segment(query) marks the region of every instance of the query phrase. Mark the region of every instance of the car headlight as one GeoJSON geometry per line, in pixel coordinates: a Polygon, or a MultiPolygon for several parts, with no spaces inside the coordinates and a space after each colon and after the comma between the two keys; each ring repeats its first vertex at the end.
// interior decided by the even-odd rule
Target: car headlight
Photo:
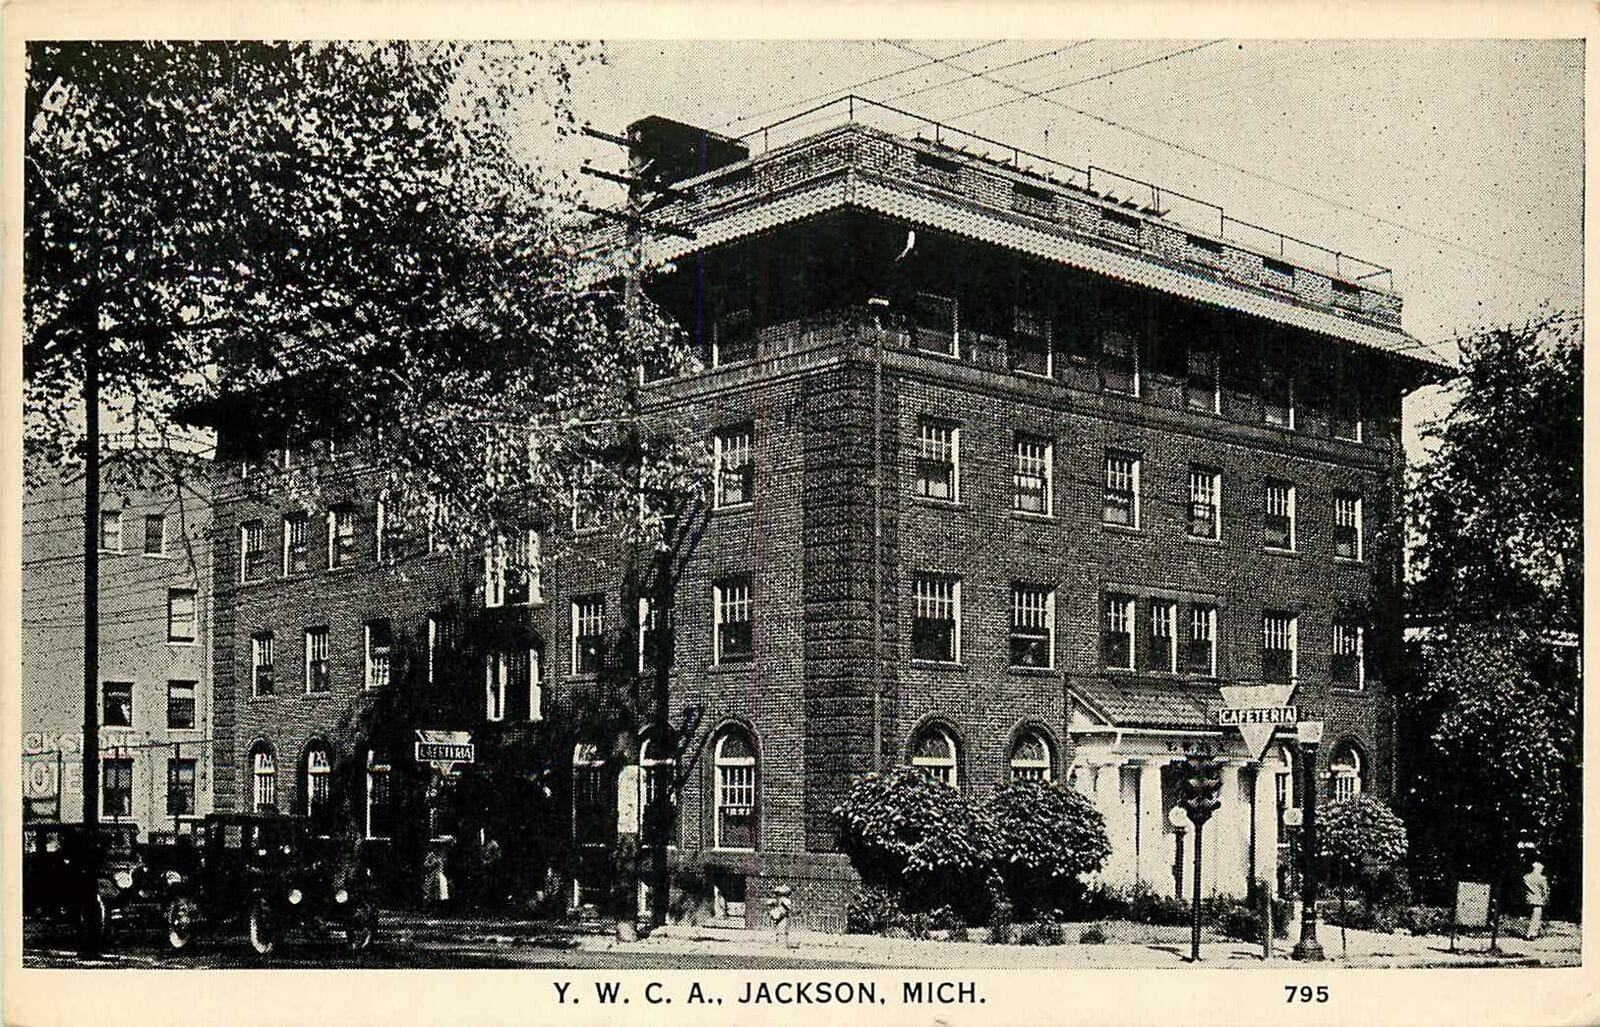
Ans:
{"type": "Polygon", "coordinates": [[[292,905],[297,905],[303,900],[303,894],[299,888],[291,888],[288,893],[287,898],[288,902],[292,905]]]}
{"type": "Polygon", "coordinates": [[[130,870],[119,870],[114,875],[114,880],[117,886],[122,889],[127,889],[132,887],[133,883],[133,876],[130,870]]]}
{"type": "Polygon", "coordinates": [[[335,892],[333,897],[336,904],[344,904],[348,902],[349,898],[349,894],[346,889],[340,888],[335,892]]]}
{"type": "Polygon", "coordinates": [[[175,885],[182,883],[182,875],[178,871],[169,869],[164,873],[164,879],[167,884],[175,885]]]}

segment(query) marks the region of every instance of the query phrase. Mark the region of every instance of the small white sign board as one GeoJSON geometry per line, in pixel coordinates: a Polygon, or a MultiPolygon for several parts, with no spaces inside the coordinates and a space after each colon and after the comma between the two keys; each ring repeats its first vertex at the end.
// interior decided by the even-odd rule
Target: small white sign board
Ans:
{"type": "Polygon", "coordinates": [[[639,835],[641,826],[639,797],[642,778],[640,766],[630,764],[621,768],[618,781],[617,826],[618,834],[639,835]]]}
{"type": "Polygon", "coordinates": [[[1462,927],[1484,927],[1488,925],[1489,915],[1490,886],[1486,883],[1460,881],[1457,886],[1455,910],[1455,925],[1462,927]]]}
{"type": "Polygon", "coordinates": [[[1263,685],[1251,686],[1225,685],[1220,688],[1224,704],[1218,715],[1219,725],[1238,727],[1247,750],[1253,759],[1261,759],[1278,725],[1294,725],[1298,720],[1298,709],[1287,704],[1294,685],[1263,685]]]}

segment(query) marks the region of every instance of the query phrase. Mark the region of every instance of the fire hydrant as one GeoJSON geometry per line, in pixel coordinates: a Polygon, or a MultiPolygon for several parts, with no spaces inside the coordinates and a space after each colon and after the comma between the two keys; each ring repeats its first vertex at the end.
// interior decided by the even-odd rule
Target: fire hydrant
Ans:
{"type": "Polygon", "coordinates": [[[780,884],[773,889],[773,895],[767,902],[769,913],[774,925],[775,940],[786,948],[792,947],[790,939],[790,920],[792,909],[791,888],[786,884],[780,884]]]}

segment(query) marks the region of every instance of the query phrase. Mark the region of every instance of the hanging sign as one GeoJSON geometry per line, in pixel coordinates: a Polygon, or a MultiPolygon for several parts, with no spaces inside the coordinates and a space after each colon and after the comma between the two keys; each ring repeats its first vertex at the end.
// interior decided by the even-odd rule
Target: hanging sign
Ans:
{"type": "Polygon", "coordinates": [[[1218,711],[1218,724],[1237,727],[1252,758],[1260,760],[1278,726],[1296,724],[1299,720],[1298,708],[1287,703],[1294,689],[1292,685],[1270,685],[1248,686],[1225,685],[1220,688],[1224,704],[1218,711]]]}
{"type": "Polygon", "coordinates": [[[470,764],[475,762],[475,749],[469,732],[459,731],[419,730],[415,732],[415,759],[420,763],[427,763],[441,773],[450,773],[457,764],[470,764]]]}

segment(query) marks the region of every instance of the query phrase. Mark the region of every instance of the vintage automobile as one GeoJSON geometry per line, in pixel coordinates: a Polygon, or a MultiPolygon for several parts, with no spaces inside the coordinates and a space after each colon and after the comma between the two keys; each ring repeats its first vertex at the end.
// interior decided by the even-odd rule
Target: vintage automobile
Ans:
{"type": "Polygon", "coordinates": [[[94,834],[78,823],[39,822],[23,825],[24,864],[23,871],[25,915],[32,921],[60,925],[81,923],[86,899],[93,895],[88,913],[95,918],[92,926],[103,936],[117,926],[145,926],[162,923],[169,893],[180,886],[192,867],[193,850],[187,846],[138,844],[136,824],[102,824],[94,834]],[[93,872],[92,892],[83,875],[93,872]]]}
{"type": "Polygon", "coordinates": [[[299,928],[324,937],[339,936],[353,949],[365,948],[373,938],[377,918],[355,858],[344,858],[336,841],[312,835],[305,818],[271,813],[208,815],[199,833],[198,865],[189,887],[170,901],[167,912],[168,942],[175,950],[188,946],[198,929],[228,931],[243,927],[255,952],[269,955],[286,933],[299,928]]]}

